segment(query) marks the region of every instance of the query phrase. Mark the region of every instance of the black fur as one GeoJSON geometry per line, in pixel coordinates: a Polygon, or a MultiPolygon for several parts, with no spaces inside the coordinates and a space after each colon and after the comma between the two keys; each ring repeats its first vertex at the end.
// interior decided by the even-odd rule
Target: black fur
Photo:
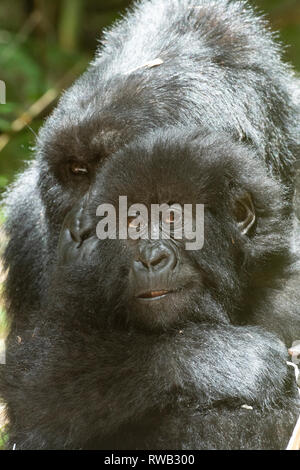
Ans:
{"type": "Polygon", "coordinates": [[[8,448],[15,443],[17,448],[154,448],[158,449],[285,448],[300,408],[292,370],[286,364],[286,346],[300,337],[298,250],[291,197],[294,190],[294,164],[299,152],[299,113],[295,81],[289,68],[283,65],[270,34],[243,2],[192,0],[144,1],[105,36],[106,43],[87,72],[65,94],[39,135],[36,159],[11,189],[6,199],[8,245],[3,259],[8,269],[6,296],[11,328],[7,344],[7,365],[1,371],[0,392],[7,405],[10,424],[8,448]],[[176,298],[151,309],[153,321],[136,307],[129,278],[132,247],[117,240],[100,242],[92,235],[64,264],[56,253],[75,249],[58,243],[66,214],[83,202],[94,227],[96,208],[100,202],[115,202],[119,195],[127,195],[130,203],[188,202],[206,204],[204,250],[187,253],[177,244],[179,265],[193,267],[193,280],[179,292],[176,298]],[[242,236],[234,217],[234,203],[243,192],[251,194],[257,219],[250,233],[242,236]],[[88,175],[72,175],[68,167],[74,160],[77,166],[87,165],[88,175]],[[159,57],[164,63],[144,66],[159,57]],[[245,403],[254,409],[241,408],[245,403]]]}

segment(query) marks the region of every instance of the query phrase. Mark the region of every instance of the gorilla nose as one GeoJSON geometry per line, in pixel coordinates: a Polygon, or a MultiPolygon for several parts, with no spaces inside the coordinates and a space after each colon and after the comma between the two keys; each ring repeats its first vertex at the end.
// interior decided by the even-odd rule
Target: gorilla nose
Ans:
{"type": "Polygon", "coordinates": [[[84,206],[74,207],[67,215],[64,222],[64,226],[68,229],[73,240],[75,242],[80,244],[86,239],[93,234],[93,230],[94,226],[87,213],[84,206]]]}
{"type": "Polygon", "coordinates": [[[175,268],[176,264],[176,257],[174,252],[171,247],[164,246],[160,245],[156,245],[148,244],[139,250],[138,259],[134,263],[133,269],[137,272],[145,271],[144,273],[148,272],[154,274],[162,274],[171,271],[175,268]]]}

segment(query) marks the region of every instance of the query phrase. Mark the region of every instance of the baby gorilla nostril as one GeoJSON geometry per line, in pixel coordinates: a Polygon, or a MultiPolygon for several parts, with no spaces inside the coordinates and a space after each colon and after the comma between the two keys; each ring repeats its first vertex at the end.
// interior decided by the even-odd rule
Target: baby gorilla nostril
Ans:
{"type": "Polygon", "coordinates": [[[163,254],[157,256],[157,257],[152,260],[151,261],[151,266],[155,267],[159,265],[162,265],[164,261],[167,263],[168,257],[165,253],[161,253],[163,254]]]}

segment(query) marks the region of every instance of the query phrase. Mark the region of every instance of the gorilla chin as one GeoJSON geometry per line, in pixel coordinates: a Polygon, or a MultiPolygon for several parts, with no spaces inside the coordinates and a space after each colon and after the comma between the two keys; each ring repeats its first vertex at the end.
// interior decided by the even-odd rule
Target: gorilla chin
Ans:
{"type": "Polygon", "coordinates": [[[212,314],[211,309],[208,313],[208,305],[204,294],[200,288],[185,287],[153,298],[137,298],[125,308],[127,319],[130,324],[142,329],[152,331],[166,331],[183,326],[189,319],[191,321],[197,318],[198,322],[218,321],[216,317],[212,318],[212,314]]]}

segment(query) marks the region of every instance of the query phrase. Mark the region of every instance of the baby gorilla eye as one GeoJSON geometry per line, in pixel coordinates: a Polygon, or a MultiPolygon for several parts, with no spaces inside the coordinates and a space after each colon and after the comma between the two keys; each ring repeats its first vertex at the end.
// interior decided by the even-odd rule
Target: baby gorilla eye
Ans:
{"type": "Polygon", "coordinates": [[[137,216],[128,217],[128,227],[131,228],[137,228],[139,225],[139,223],[137,219],[137,216]]]}
{"type": "Polygon", "coordinates": [[[69,165],[70,172],[74,175],[79,176],[84,176],[89,174],[89,170],[87,165],[81,164],[77,162],[71,162],[69,165]]]}
{"type": "Polygon", "coordinates": [[[170,212],[166,217],[164,221],[164,223],[169,224],[173,224],[175,220],[175,217],[174,212],[170,212]]]}

